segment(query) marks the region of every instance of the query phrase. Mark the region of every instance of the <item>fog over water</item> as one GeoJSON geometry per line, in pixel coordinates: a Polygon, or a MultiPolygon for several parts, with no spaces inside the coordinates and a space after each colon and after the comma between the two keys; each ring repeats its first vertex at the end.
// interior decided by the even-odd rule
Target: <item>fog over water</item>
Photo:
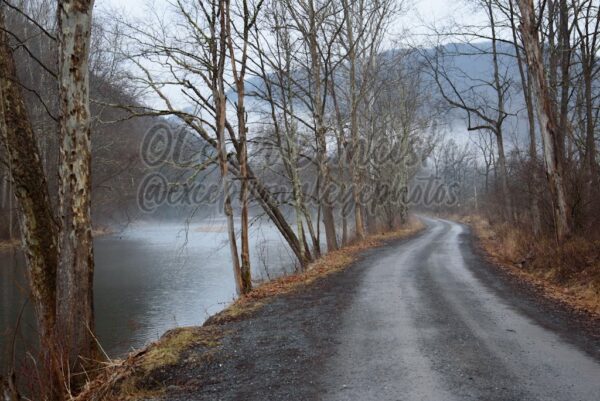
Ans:
{"type": "MultiPolygon", "coordinates": [[[[166,330],[179,326],[201,325],[207,317],[221,310],[232,302],[236,294],[224,219],[208,219],[199,223],[147,222],[134,223],[121,233],[95,238],[95,302],[97,334],[105,351],[112,357],[118,357],[132,349],[140,347],[160,337],[166,330]]],[[[0,252],[0,345],[2,366],[6,362],[13,331],[26,297],[23,257],[14,251],[0,252]]],[[[275,227],[265,220],[258,221],[252,226],[250,238],[254,278],[258,280],[277,276],[294,270],[294,259],[275,227]]],[[[19,343],[35,337],[32,311],[27,306],[20,328],[19,343]]]]}

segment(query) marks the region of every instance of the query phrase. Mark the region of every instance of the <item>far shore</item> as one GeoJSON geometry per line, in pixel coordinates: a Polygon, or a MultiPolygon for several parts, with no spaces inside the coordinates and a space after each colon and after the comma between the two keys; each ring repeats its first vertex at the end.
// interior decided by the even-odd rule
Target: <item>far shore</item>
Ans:
{"type": "MultiPolygon", "coordinates": [[[[0,252],[12,250],[20,248],[21,244],[20,239],[14,239],[10,240],[0,240],[0,252]]],[[[111,235],[115,233],[115,231],[113,228],[105,226],[106,227],[101,227],[92,230],[93,237],[101,237],[111,235]]]]}

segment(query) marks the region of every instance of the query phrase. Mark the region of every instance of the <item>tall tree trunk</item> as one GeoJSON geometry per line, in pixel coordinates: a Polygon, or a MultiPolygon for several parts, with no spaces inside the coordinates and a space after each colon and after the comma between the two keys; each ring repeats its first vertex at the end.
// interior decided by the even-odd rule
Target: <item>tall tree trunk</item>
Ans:
{"type": "MultiPolygon", "coordinates": [[[[289,33],[286,28],[278,31],[277,43],[281,43],[281,50],[283,60],[275,76],[282,91],[281,102],[282,115],[284,130],[282,130],[276,108],[271,79],[273,75],[268,72],[265,66],[262,51],[258,52],[261,74],[269,101],[270,113],[278,145],[279,152],[292,185],[298,241],[300,245],[298,260],[303,269],[313,259],[307,243],[306,236],[303,224],[303,216],[305,216],[306,222],[311,235],[316,256],[320,256],[320,246],[314,235],[314,231],[309,213],[305,213],[306,209],[298,165],[298,149],[297,128],[294,119],[294,96],[292,80],[289,75],[292,69],[292,64],[289,33]]],[[[280,14],[276,11],[273,15],[276,24],[280,23],[280,14]]]]}
{"type": "Polygon", "coordinates": [[[236,105],[238,128],[239,146],[237,150],[240,169],[240,202],[241,214],[240,218],[241,230],[241,250],[240,285],[239,292],[243,294],[249,293],[252,289],[249,241],[249,190],[248,183],[249,179],[248,168],[247,129],[245,103],[245,77],[247,58],[247,53],[250,17],[248,5],[244,1],[243,30],[243,43],[241,59],[238,66],[234,46],[231,27],[230,2],[226,1],[226,9],[221,12],[226,13],[227,25],[221,28],[227,32],[227,44],[230,54],[230,60],[237,93],[237,105],[236,105]]]}
{"type": "MultiPolygon", "coordinates": [[[[212,74],[213,95],[215,103],[215,118],[216,122],[215,131],[217,139],[217,148],[223,191],[224,213],[226,217],[228,236],[237,294],[244,294],[241,265],[238,251],[231,195],[231,183],[229,177],[229,166],[225,135],[227,104],[224,81],[225,67],[228,49],[229,5],[229,0],[219,0],[211,5],[217,9],[212,12],[218,20],[212,20],[211,31],[215,34],[211,48],[212,64],[213,70],[212,74]]],[[[241,176],[241,168],[238,163],[238,176],[241,176]]]]}
{"type": "Polygon", "coordinates": [[[581,13],[583,14],[583,18],[575,18],[574,23],[578,33],[582,69],[584,114],[585,126],[585,152],[584,156],[585,182],[585,191],[588,205],[587,209],[588,214],[592,212],[594,198],[596,189],[600,183],[598,180],[598,167],[596,157],[597,153],[595,135],[597,120],[597,112],[598,108],[594,106],[594,82],[597,72],[597,51],[600,38],[600,7],[589,2],[587,6],[582,7],[581,13]]]}
{"type": "MultiPolygon", "coordinates": [[[[343,145],[343,127],[340,131],[341,123],[339,117],[337,122],[340,122],[338,129],[339,132],[336,138],[336,142],[338,155],[338,178],[340,181],[340,191],[343,197],[341,206],[342,232],[342,236],[341,241],[342,247],[348,243],[348,225],[346,212],[346,208],[348,203],[345,196],[347,190],[346,179],[344,175],[344,163],[343,156],[344,152],[343,145]]],[[[339,109],[336,103],[336,109],[338,109],[339,114],[339,109]]]]}
{"type": "MultiPolygon", "coordinates": [[[[400,169],[399,181],[402,194],[399,201],[400,223],[403,225],[407,223],[408,219],[408,172],[407,157],[403,157],[399,167],[400,169]]],[[[404,127],[401,139],[400,146],[402,155],[409,155],[409,138],[410,133],[408,127],[404,127]]],[[[392,228],[394,222],[392,222],[390,229],[392,228]]]]}
{"type": "Polygon", "coordinates": [[[582,66],[583,74],[585,113],[586,126],[585,127],[585,173],[585,190],[587,197],[587,201],[590,206],[589,209],[593,203],[594,191],[598,184],[598,172],[596,162],[596,145],[595,134],[594,111],[593,96],[594,96],[592,84],[593,78],[594,58],[596,54],[588,54],[582,66]]]}
{"type": "MultiPolygon", "coordinates": [[[[346,209],[349,203],[346,198],[347,186],[344,174],[345,162],[351,163],[350,157],[346,158],[344,157],[348,155],[344,153],[345,137],[345,132],[343,119],[340,107],[337,98],[337,93],[334,76],[330,81],[332,102],[334,107],[336,117],[337,129],[336,142],[338,158],[337,162],[338,172],[338,178],[340,181],[340,191],[343,197],[341,208],[342,230],[342,245],[346,245],[348,242],[348,233],[346,209]]],[[[362,223],[362,219],[360,219],[361,226],[365,226],[362,223]]],[[[355,225],[357,223],[355,215],[355,225]]],[[[355,200],[355,204],[359,203],[355,200]]],[[[357,238],[358,236],[358,229],[357,231],[357,238]]]]}
{"type": "Polygon", "coordinates": [[[514,219],[512,207],[512,203],[510,199],[508,184],[508,172],[503,141],[502,131],[498,131],[500,132],[495,133],[496,141],[498,149],[498,163],[499,169],[501,190],[504,202],[504,214],[507,221],[513,221],[514,219]]]}
{"type": "Polygon", "coordinates": [[[535,117],[533,101],[531,97],[531,80],[529,77],[526,84],[528,87],[523,89],[528,93],[526,103],[529,128],[529,152],[531,181],[529,198],[531,206],[532,226],[534,234],[539,235],[541,231],[541,216],[539,203],[538,174],[538,169],[537,146],[535,126],[535,117]]]}
{"type": "Polygon", "coordinates": [[[529,70],[525,71],[524,64],[518,38],[513,5],[513,0],[509,0],[511,28],[514,48],[521,80],[522,90],[527,112],[529,133],[529,161],[530,167],[529,171],[530,175],[529,184],[529,199],[531,210],[532,225],[533,231],[536,236],[541,232],[541,218],[539,206],[539,192],[537,188],[538,177],[537,170],[537,153],[535,123],[535,116],[533,100],[531,90],[532,92],[531,78],[529,70]]]}
{"type": "Polygon", "coordinates": [[[563,164],[567,162],[568,158],[565,152],[565,141],[568,140],[567,130],[569,129],[569,95],[571,82],[570,77],[571,55],[572,51],[570,43],[570,35],[568,9],[567,0],[559,0],[559,51],[560,59],[561,81],[560,85],[561,91],[560,103],[559,128],[558,135],[560,135],[558,152],[557,157],[561,158],[563,164]]]}
{"type": "Polygon", "coordinates": [[[545,81],[545,74],[538,36],[533,0],[518,0],[522,18],[521,25],[521,30],[531,76],[534,92],[537,98],[536,102],[539,122],[543,143],[546,174],[550,187],[552,197],[557,239],[560,243],[569,235],[571,230],[567,212],[567,204],[564,183],[564,167],[559,153],[561,137],[558,131],[558,124],[554,110],[552,98],[545,81]]]}
{"type": "MultiPolygon", "coordinates": [[[[240,199],[241,213],[241,271],[242,293],[247,294],[252,290],[251,270],[250,259],[249,230],[249,196],[248,183],[249,177],[247,167],[248,160],[246,134],[244,134],[240,141],[241,147],[240,163],[241,169],[240,199]]],[[[246,131],[245,123],[240,129],[246,131]]],[[[242,104],[242,109],[241,113],[244,113],[242,104]]]]}
{"type": "Polygon", "coordinates": [[[358,107],[358,96],[356,86],[356,65],[357,61],[356,52],[356,44],[354,36],[353,5],[346,0],[343,0],[343,4],[345,16],[348,53],[347,58],[349,66],[349,92],[350,114],[350,133],[352,150],[349,154],[350,158],[350,168],[352,179],[352,189],[354,204],[355,232],[357,239],[362,240],[365,236],[363,217],[363,206],[360,199],[361,183],[360,164],[360,156],[357,151],[359,146],[358,107]]]}
{"type": "Polygon", "coordinates": [[[303,250],[301,249],[303,245],[287,222],[278,205],[275,199],[269,191],[259,180],[255,178],[254,174],[250,170],[250,175],[252,178],[250,181],[250,190],[253,195],[259,202],[265,212],[276,226],[298,259],[302,263],[303,250]]]}
{"type": "Polygon", "coordinates": [[[323,189],[319,195],[323,213],[323,220],[325,231],[328,251],[332,251],[338,249],[334,216],[332,203],[330,197],[330,189],[331,179],[327,153],[326,128],[324,123],[323,112],[322,90],[326,90],[323,86],[321,80],[321,69],[320,56],[318,48],[317,31],[318,27],[316,25],[314,5],[311,0],[310,4],[309,17],[311,30],[309,34],[309,48],[311,63],[311,70],[314,89],[314,95],[313,108],[317,154],[317,160],[323,189]]]}
{"type": "MultiPolygon", "coordinates": [[[[7,157],[10,167],[11,179],[18,205],[21,237],[27,264],[27,274],[35,309],[42,347],[49,351],[54,348],[53,337],[56,315],[56,289],[58,250],[57,241],[58,229],[49,195],[48,187],[41,160],[37,142],[26,110],[24,100],[18,82],[13,54],[4,25],[4,15],[0,8],[0,133],[7,152],[7,157]]],[[[55,387],[54,391],[63,390],[55,387]]]]}
{"type": "Polygon", "coordinates": [[[504,215],[508,222],[514,220],[511,196],[508,186],[508,174],[503,142],[503,122],[506,117],[504,93],[504,88],[500,81],[500,71],[498,57],[496,27],[494,15],[491,0],[488,0],[487,4],[492,36],[492,54],[494,77],[494,87],[497,99],[496,108],[498,114],[496,120],[495,132],[498,149],[498,160],[500,168],[504,215]]]}
{"type": "MultiPolygon", "coordinates": [[[[91,127],[89,104],[89,74],[88,65],[94,0],[60,0],[58,4],[59,84],[60,118],[59,211],[62,232],[59,241],[59,263],[57,287],[57,335],[65,356],[64,362],[72,375],[82,373],[84,369],[95,364],[100,356],[94,336],[93,280],[94,266],[91,221],[91,127]]],[[[76,382],[82,383],[86,376],[73,376],[76,382]]]]}

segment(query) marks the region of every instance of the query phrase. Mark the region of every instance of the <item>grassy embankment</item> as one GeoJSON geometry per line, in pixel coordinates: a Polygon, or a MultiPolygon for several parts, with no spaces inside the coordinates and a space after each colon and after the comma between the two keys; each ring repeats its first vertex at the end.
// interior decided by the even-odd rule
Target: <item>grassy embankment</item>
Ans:
{"type": "Polygon", "coordinates": [[[494,262],[510,274],[529,283],[546,296],[569,306],[580,312],[586,313],[594,319],[600,319],[600,239],[575,236],[559,246],[554,238],[535,238],[525,230],[505,223],[493,225],[485,218],[475,215],[459,219],[472,227],[481,247],[494,262]]]}
{"type": "Polygon", "coordinates": [[[223,327],[225,323],[244,318],[260,308],[276,296],[298,291],[310,284],[333,273],[338,272],[350,266],[360,255],[363,251],[383,245],[390,241],[410,237],[421,231],[425,227],[419,219],[412,218],[406,226],[398,230],[369,236],[365,240],[351,244],[337,251],[331,252],[314,262],[305,271],[292,275],[283,277],[261,284],[246,296],[240,298],[229,307],[208,319],[202,327],[187,327],[170,330],[158,341],[141,350],[132,353],[123,360],[110,362],[104,370],[75,400],[80,401],[137,400],[161,396],[162,390],[153,379],[153,374],[166,370],[181,359],[187,357],[185,351],[193,347],[201,346],[205,351],[198,362],[199,355],[194,356],[195,360],[189,363],[209,363],[212,354],[217,351],[222,337],[227,334],[223,327]]]}

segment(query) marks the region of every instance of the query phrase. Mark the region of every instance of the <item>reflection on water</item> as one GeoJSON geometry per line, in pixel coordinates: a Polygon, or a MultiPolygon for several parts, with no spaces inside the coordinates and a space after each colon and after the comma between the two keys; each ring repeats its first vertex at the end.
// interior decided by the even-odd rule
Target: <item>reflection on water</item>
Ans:
{"type": "MultiPolygon", "coordinates": [[[[187,229],[184,224],[161,223],[136,223],[122,233],[95,239],[95,259],[96,263],[95,288],[96,330],[103,347],[110,356],[120,356],[133,348],[137,348],[157,338],[170,328],[177,326],[200,325],[208,316],[217,312],[229,304],[235,296],[235,288],[226,233],[223,220],[211,220],[211,223],[191,224],[187,229]]],[[[0,344],[2,351],[1,360],[6,363],[6,347],[11,341],[10,334],[25,300],[26,282],[23,276],[23,258],[14,252],[1,252],[0,257],[0,344]]],[[[273,277],[294,269],[293,258],[276,229],[267,223],[253,225],[250,237],[255,278],[273,277]]],[[[30,308],[25,309],[21,332],[24,338],[33,338],[32,315],[30,308]]]]}

